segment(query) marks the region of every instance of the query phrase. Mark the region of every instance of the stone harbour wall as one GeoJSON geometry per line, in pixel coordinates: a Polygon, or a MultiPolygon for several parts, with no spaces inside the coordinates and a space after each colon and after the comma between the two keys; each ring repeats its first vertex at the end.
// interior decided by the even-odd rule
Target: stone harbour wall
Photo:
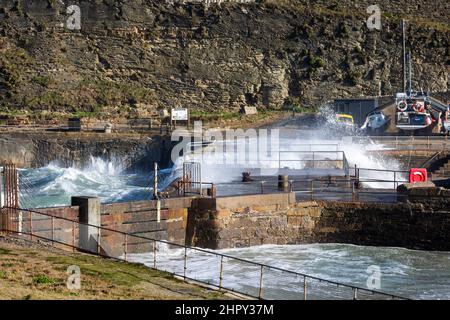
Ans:
{"type": "MultiPolygon", "coordinates": [[[[283,202],[264,205],[264,199],[260,199],[259,205],[246,205],[225,207],[215,204],[208,209],[204,207],[188,217],[187,244],[214,249],[245,247],[266,244],[273,244],[346,243],[358,245],[383,246],[392,246],[428,250],[450,250],[450,213],[449,206],[450,202],[448,198],[429,202],[386,204],[327,202],[283,202]]],[[[245,197],[235,197],[234,203],[240,202],[235,198],[240,198],[241,205],[245,203],[245,197]]]]}

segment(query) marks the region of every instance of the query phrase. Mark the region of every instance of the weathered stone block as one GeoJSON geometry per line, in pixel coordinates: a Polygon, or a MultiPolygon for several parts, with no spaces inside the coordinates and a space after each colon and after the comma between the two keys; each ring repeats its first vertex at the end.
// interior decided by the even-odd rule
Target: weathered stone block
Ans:
{"type": "Polygon", "coordinates": [[[271,228],[280,228],[286,227],[288,223],[287,218],[287,216],[282,216],[280,217],[275,217],[270,220],[271,228]]]}

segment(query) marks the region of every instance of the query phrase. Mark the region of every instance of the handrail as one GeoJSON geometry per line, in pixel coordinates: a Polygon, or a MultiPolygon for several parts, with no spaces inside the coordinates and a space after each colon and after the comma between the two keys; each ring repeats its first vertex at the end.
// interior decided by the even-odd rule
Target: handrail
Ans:
{"type": "MultiPolygon", "coordinates": [[[[240,182],[221,182],[212,184],[216,186],[227,185],[245,185],[260,184],[261,182],[266,183],[270,183],[268,182],[274,183],[283,182],[283,180],[252,180],[254,181],[240,182]]],[[[298,180],[300,179],[294,180],[290,179],[289,182],[293,183],[298,182],[325,182],[323,183],[332,182],[343,182],[350,183],[355,180],[343,179],[336,179],[334,178],[330,179],[326,179],[329,177],[324,176],[323,179],[304,179],[298,180]]],[[[369,178],[365,178],[357,180],[360,182],[382,182],[387,183],[402,182],[406,182],[409,180],[392,180],[369,178]]]]}
{"type": "MultiPolygon", "coordinates": [[[[25,209],[10,207],[2,207],[0,211],[3,215],[3,209],[33,213],[49,217],[55,219],[71,222],[73,226],[76,224],[96,228],[99,230],[107,231],[139,239],[147,240],[154,243],[164,243],[164,244],[177,247],[210,254],[218,257],[236,260],[249,264],[263,268],[279,271],[303,277],[305,279],[310,279],[334,285],[348,288],[354,291],[357,290],[381,295],[395,299],[409,300],[411,299],[396,295],[379,291],[356,286],[342,283],[313,276],[298,272],[252,261],[208,250],[179,244],[163,240],[159,240],[152,238],[136,235],[117,230],[112,229],[101,226],[91,224],[77,221],[62,217],[54,216],[50,214],[36,211],[29,209],[25,209]]],[[[44,237],[31,233],[12,231],[14,230],[2,230],[5,231],[28,235],[65,245],[72,246],[62,242],[44,237]]],[[[109,256],[100,254],[100,251],[95,254],[100,256],[111,257],[109,256]]],[[[197,279],[193,279],[202,283],[203,281],[197,279]]],[[[77,249],[83,249],[79,247],[73,247],[77,249]]],[[[120,260],[126,260],[118,258],[114,258],[120,260]]],[[[178,275],[175,272],[171,274],[178,275]]],[[[183,278],[187,278],[185,274],[183,278]]],[[[247,293],[240,292],[247,295],[247,293]]],[[[260,295],[258,298],[262,298],[260,295]]]]}
{"type": "Polygon", "coordinates": [[[400,173],[409,173],[409,171],[407,170],[396,170],[382,169],[378,169],[362,168],[358,168],[360,167],[356,168],[359,170],[370,171],[379,172],[383,172],[400,173]]]}

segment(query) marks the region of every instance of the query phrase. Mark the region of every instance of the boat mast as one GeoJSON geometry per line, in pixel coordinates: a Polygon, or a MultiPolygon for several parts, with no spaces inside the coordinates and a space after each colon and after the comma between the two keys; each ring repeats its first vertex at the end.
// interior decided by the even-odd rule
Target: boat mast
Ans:
{"type": "Polygon", "coordinates": [[[412,65],[411,61],[412,59],[411,55],[411,51],[409,48],[409,53],[408,57],[409,63],[408,70],[409,68],[409,96],[411,96],[412,92],[412,65]]]}
{"type": "Polygon", "coordinates": [[[405,19],[402,19],[402,45],[403,63],[403,92],[406,93],[406,50],[405,31],[405,19]]]}

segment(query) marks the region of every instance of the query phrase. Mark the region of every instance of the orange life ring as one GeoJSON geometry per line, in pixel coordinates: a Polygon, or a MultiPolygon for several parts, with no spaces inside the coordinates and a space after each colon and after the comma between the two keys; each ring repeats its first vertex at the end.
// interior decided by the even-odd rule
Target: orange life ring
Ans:
{"type": "Polygon", "coordinates": [[[408,107],[407,102],[405,100],[401,100],[403,101],[400,101],[397,105],[398,110],[402,112],[406,111],[408,107]]]}

